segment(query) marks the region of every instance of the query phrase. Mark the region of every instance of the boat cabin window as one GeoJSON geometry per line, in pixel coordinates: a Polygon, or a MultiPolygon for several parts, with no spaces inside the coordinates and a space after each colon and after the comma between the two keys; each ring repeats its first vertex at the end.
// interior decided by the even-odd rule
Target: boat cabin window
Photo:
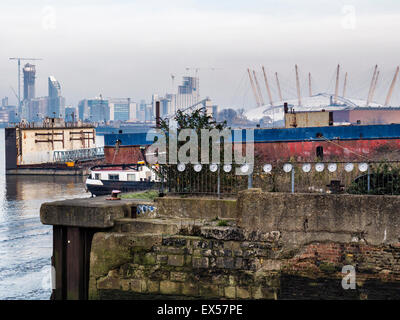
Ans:
{"type": "Polygon", "coordinates": [[[135,174],[127,174],[127,181],[136,181],[136,179],[135,174]]]}
{"type": "Polygon", "coordinates": [[[95,173],[95,175],[94,179],[96,180],[100,180],[100,173],[95,173]]]}
{"type": "Polygon", "coordinates": [[[109,174],[108,176],[109,180],[119,180],[119,175],[117,174],[109,174]]]}

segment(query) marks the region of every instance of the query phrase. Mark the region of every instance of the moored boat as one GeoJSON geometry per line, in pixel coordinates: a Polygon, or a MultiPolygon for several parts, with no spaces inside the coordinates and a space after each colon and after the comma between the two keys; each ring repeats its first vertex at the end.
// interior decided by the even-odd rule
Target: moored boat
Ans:
{"type": "Polygon", "coordinates": [[[111,165],[101,165],[92,167],[90,172],[86,180],[86,187],[89,192],[96,196],[111,194],[112,190],[119,190],[122,192],[135,192],[148,190],[157,188],[158,179],[156,173],[149,167],[141,163],[135,164],[111,165]]]}

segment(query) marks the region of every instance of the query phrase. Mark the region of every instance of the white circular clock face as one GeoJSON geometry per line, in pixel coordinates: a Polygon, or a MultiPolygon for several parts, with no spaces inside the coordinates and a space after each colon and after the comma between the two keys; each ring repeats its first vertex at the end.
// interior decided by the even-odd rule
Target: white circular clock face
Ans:
{"type": "Polygon", "coordinates": [[[211,172],[216,172],[218,169],[218,165],[216,164],[211,164],[210,167],[209,166],[211,172]]]}
{"type": "Polygon", "coordinates": [[[337,164],[333,163],[332,163],[328,165],[328,171],[331,172],[335,172],[337,169],[337,164]]]}
{"type": "Polygon", "coordinates": [[[288,163],[283,166],[283,170],[287,173],[291,171],[292,171],[293,166],[291,166],[293,165],[288,163]]]}
{"type": "Polygon", "coordinates": [[[185,164],[181,163],[179,163],[177,167],[177,168],[179,172],[183,172],[185,169],[185,164]]]}
{"type": "Polygon", "coordinates": [[[232,166],[229,164],[227,164],[223,166],[223,168],[224,172],[228,173],[229,172],[232,170],[232,166]]]}
{"type": "Polygon", "coordinates": [[[242,173],[247,173],[249,170],[249,165],[247,164],[243,164],[240,169],[242,173]]]}
{"type": "Polygon", "coordinates": [[[200,172],[202,168],[202,165],[200,164],[195,164],[194,167],[194,171],[196,172],[200,172]]]}
{"type": "Polygon", "coordinates": [[[302,169],[303,171],[307,173],[311,171],[311,164],[307,163],[305,164],[303,164],[302,169]]]}
{"type": "Polygon", "coordinates": [[[360,172],[366,172],[368,169],[368,164],[366,163],[360,163],[358,166],[360,172]]]}
{"type": "Polygon", "coordinates": [[[263,167],[263,171],[266,173],[268,173],[272,171],[272,165],[270,164],[265,164],[263,167]]]}
{"type": "Polygon", "coordinates": [[[323,163],[317,163],[315,166],[315,168],[317,172],[321,172],[323,171],[325,166],[324,165],[323,163]]]}
{"type": "Polygon", "coordinates": [[[349,172],[353,171],[354,167],[354,164],[352,163],[347,163],[344,168],[346,172],[349,172]]]}

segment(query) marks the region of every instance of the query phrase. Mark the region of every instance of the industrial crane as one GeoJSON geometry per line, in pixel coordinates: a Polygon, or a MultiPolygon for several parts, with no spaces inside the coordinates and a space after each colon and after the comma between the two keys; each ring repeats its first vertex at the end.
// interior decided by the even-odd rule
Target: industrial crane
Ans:
{"type": "Polygon", "coordinates": [[[43,60],[40,58],[31,58],[15,57],[11,57],[13,58],[9,58],[9,60],[17,60],[18,62],[18,107],[19,111],[21,107],[20,88],[20,83],[21,71],[20,73],[21,60],[30,60],[28,61],[43,60]]]}
{"type": "Polygon", "coordinates": [[[185,67],[186,71],[194,70],[195,72],[195,77],[198,81],[198,84],[196,102],[198,102],[200,98],[200,94],[199,91],[200,91],[199,87],[200,87],[198,75],[199,70],[210,70],[214,71],[218,69],[222,69],[223,68],[207,67],[209,68],[192,67],[185,67]]]}

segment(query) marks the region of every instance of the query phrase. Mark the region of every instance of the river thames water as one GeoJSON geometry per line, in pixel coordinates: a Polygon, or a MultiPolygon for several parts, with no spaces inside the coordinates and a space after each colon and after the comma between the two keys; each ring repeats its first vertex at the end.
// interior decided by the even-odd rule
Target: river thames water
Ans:
{"type": "Polygon", "coordinates": [[[79,197],[90,197],[89,193],[85,192],[83,177],[19,176],[5,176],[5,166],[4,129],[0,129],[0,300],[9,299],[24,299],[28,300],[39,299],[46,300],[50,298],[51,291],[50,268],[52,249],[52,227],[41,225],[39,211],[42,203],[46,202],[79,197]]]}

